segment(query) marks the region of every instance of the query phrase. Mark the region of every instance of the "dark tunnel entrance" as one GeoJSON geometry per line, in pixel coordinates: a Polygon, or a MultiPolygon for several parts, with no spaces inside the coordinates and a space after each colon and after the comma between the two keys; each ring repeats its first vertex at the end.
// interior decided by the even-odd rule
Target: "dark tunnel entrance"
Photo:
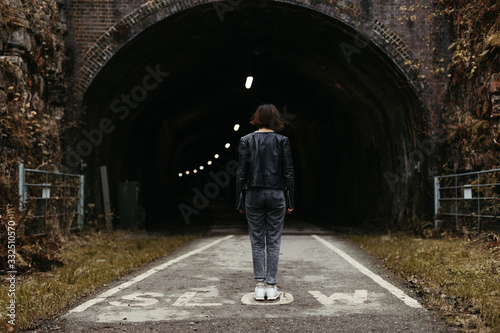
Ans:
{"type": "MultiPolygon", "coordinates": [[[[203,193],[206,184],[214,181],[209,172],[219,173],[237,158],[238,138],[254,130],[249,123],[250,116],[260,103],[273,103],[284,113],[288,123],[283,133],[291,138],[296,176],[296,217],[324,224],[357,226],[367,223],[379,226],[393,223],[395,217],[401,218],[411,196],[420,193],[422,184],[405,181],[394,188],[383,174],[394,172],[415,141],[414,129],[421,126],[418,98],[397,66],[377,47],[370,43],[359,52],[345,53],[340,46],[358,43],[356,32],[337,20],[305,8],[278,3],[243,3],[220,19],[212,5],[199,6],[173,15],[143,31],[114,55],[94,79],[82,101],[87,134],[100,127],[104,133],[102,143],[97,141],[87,161],[92,197],[100,199],[99,166],[107,165],[112,205],[117,214],[119,182],[136,181],[140,183],[140,203],[146,214],[146,229],[162,229],[185,223],[179,209],[181,202],[193,208],[193,198],[197,190],[203,193]],[[247,76],[255,77],[250,90],[244,86],[247,76]],[[234,131],[234,124],[240,124],[240,130],[234,131]]],[[[217,197],[208,199],[234,205],[234,176],[229,185],[220,186],[217,197]]],[[[212,222],[210,207],[190,216],[192,224],[212,222]]]]}

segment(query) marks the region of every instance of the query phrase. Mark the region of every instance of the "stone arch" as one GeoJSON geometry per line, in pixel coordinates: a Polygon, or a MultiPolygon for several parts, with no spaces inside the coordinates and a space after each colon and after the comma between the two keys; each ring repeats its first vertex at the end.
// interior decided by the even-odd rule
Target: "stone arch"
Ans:
{"type": "MultiPolygon", "coordinates": [[[[82,63],[78,76],[76,91],[79,96],[83,95],[99,72],[120,48],[143,31],[151,26],[172,15],[194,7],[212,3],[215,11],[223,21],[224,10],[239,5],[243,0],[224,1],[220,0],[151,0],[127,15],[107,30],[83,56],[82,63]]],[[[356,5],[352,1],[330,0],[314,2],[309,0],[269,0],[274,2],[290,4],[307,8],[328,16],[345,24],[357,32],[352,43],[338,45],[347,56],[353,52],[357,52],[369,42],[373,43],[383,51],[388,56],[407,78],[417,93],[422,94],[426,85],[424,79],[420,78],[417,70],[413,65],[415,59],[412,51],[400,36],[381,21],[375,17],[361,14],[356,5]]]]}

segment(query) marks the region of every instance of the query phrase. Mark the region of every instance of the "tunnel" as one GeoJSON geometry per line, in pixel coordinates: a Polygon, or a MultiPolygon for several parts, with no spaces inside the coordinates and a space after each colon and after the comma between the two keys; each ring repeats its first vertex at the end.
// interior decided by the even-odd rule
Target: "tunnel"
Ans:
{"type": "MultiPolygon", "coordinates": [[[[82,101],[80,141],[92,142],[92,147],[79,147],[85,157],[88,193],[102,212],[102,200],[99,182],[99,166],[107,166],[112,209],[116,212],[119,205],[118,184],[129,181],[139,183],[139,202],[144,214],[144,228],[151,230],[169,229],[175,226],[196,226],[214,223],[215,210],[223,206],[240,219],[234,207],[234,176],[231,171],[238,156],[238,143],[241,136],[256,130],[249,122],[253,112],[261,103],[272,103],[280,110],[287,124],[281,133],[290,138],[295,172],[296,204],[294,218],[330,227],[344,226],[356,227],[369,225],[382,228],[402,222],[416,198],[425,199],[425,166],[419,177],[401,178],[395,186],[386,175],[397,175],[417,139],[417,129],[423,126],[421,105],[417,94],[405,75],[385,51],[347,25],[324,14],[296,5],[258,1],[243,3],[220,16],[211,4],[198,6],[178,12],[145,29],[132,38],[105,64],[86,91],[82,101]],[[248,76],[255,78],[249,90],[244,84],[248,76]]],[[[116,38],[128,38],[127,31],[118,31],[116,38]]]]}

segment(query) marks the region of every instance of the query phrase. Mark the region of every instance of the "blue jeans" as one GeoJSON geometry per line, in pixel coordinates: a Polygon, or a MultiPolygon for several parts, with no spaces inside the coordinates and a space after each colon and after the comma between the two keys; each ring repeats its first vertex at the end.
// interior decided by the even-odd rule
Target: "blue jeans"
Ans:
{"type": "Polygon", "coordinates": [[[284,223],[286,208],[284,191],[280,189],[262,188],[249,188],[246,194],[245,206],[252,251],[254,277],[256,281],[265,281],[269,284],[276,284],[277,280],[278,265],[282,231],[284,223]],[[267,275],[266,272],[266,251],[267,253],[267,275]]]}

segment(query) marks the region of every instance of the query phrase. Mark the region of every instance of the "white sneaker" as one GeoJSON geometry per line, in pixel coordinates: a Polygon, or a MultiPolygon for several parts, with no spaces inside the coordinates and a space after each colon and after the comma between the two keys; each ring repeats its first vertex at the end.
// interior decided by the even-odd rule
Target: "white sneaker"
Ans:
{"type": "Polygon", "coordinates": [[[265,300],[266,292],[266,290],[264,282],[257,282],[257,284],[255,288],[255,297],[254,295],[255,300],[260,301],[261,301],[265,300]]]}
{"type": "Polygon", "coordinates": [[[267,295],[267,300],[272,301],[276,300],[278,298],[279,294],[276,285],[267,285],[267,288],[265,289],[266,297],[267,295]]]}

